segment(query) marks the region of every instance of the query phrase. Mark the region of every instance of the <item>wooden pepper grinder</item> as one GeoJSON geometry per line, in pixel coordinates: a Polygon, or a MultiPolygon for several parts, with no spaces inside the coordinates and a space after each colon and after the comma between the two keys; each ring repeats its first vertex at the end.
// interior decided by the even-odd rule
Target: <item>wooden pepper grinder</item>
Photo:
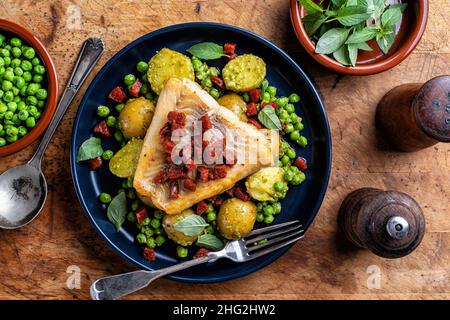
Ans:
{"type": "Polygon", "coordinates": [[[339,211],[339,223],[341,228],[348,239],[355,245],[362,248],[367,248],[377,255],[387,258],[399,258],[407,255],[417,248],[423,238],[425,230],[425,222],[422,210],[415,200],[406,194],[395,191],[384,191],[379,189],[369,188],[362,188],[350,193],[343,202],[339,211]]]}
{"type": "Polygon", "coordinates": [[[387,93],[380,102],[377,109],[376,119],[377,125],[385,136],[393,146],[402,151],[415,151],[429,147],[439,142],[450,142],[450,76],[440,76],[430,80],[423,85],[417,83],[400,85],[387,93]]]}

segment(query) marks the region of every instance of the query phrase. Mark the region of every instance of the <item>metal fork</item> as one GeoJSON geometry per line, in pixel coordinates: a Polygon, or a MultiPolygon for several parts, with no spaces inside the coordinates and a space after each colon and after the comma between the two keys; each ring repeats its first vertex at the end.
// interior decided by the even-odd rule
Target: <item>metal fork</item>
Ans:
{"type": "Polygon", "coordinates": [[[162,269],[151,271],[142,270],[101,278],[95,281],[90,288],[90,293],[93,300],[115,300],[146,287],[153,281],[161,277],[198,265],[205,263],[210,263],[222,258],[226,258],[238,263],[249,261],[260,257],[297,241],[304,236],[304,231],[298,221],[292,221],[259,229],[253,231],[245,238],[228,242],[222,250],[215,252],[210,252],[205,256],[162,269]]]}

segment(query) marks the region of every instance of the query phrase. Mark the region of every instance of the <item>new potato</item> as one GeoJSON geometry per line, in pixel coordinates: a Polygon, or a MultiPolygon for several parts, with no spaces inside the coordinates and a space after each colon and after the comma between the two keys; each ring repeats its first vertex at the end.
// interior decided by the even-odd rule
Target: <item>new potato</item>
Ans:
{"type": "Polygon", "coordinates": [[[284,181],[284,170],[279,167],[269,167],[260,170],[252,175],[248,177],[245,183],[247,191],[252,198],[259,201],[275,201],[281,194],[275,190],[274,185],[277,181],[284,181]]]}
{"type": "Polygon", "coordinates": [[[245,92],[260,87],[266,75],[266,64],[261,58],[251,54],[243,54],[228,62],[222,70],[222,75],[227,89],[237,92],[245,92]]]}
{"type": "Polygon", "coordinates": [[[162,225],[169,239],[183,246],[187,246],[193,244],[197,240],[197,236],[187,236],[183,233],[175,229],[174,226],[176,223],[191,215],[195,214],[192,209],[187,209],[178,214],[170,215],[167,214],[164,216],[162,225]]]}
{"type": "Polygon", "coordinates": [[[155,107],[153,102],[143,97],[132,99],[128,100],[125,106],[120,113],[118,119],[120,128],[123,134],[127,139],[134,138],[144,138],[148,128],[150,125],[154,115],[155,107]]]}
{"type": "Polygon", "coordinates": [[[221,206],[217,218],[217,223],[219,231],[224,237],[230,240],[237,240],[249,234],[253,228],[256,218],[257,212],[256,205],[250,201],[243,201],[237,198],[233,198],[226,200],[221,206]]]}
{"type": "Polygon", "coordinates": [[[246,106],[247,106],[245,102],[241,96],[235,93],[231,93],[223,96],[218,100],[218,102],[221,106],[225,107],[235,113],[241,121],[247,122],[248,120],[246,113],[246,106]]]}
{"type": "Polygon", "coordinates": [[[109,163],[109,168],[112,173],[117,176],[121,178],[126,178],[134,176],[137,166],[140,154],[143,144],[143,140],[139,139],[132,139],[121,149],[112,157],[109,163]]]}

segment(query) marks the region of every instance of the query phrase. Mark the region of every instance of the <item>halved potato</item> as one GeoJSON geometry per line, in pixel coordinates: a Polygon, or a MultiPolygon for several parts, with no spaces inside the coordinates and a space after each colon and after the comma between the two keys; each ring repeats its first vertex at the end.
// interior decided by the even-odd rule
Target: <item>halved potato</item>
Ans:
{"type": "Polygon", "coordinates": [[[277,192],[274,187],[274,184],[279,181],[284,181],[284,170],[279,167],[267,167],[269,168],[264,168],[259,171],[248,177],[245,183],[247,191],[252,198],[259,201],[273,201],[280,197],[281,193],[277,192]]]}
{"type": "Polygon", "coordinates": [[[109,168],[112,173],[117,176],[123,178],[133,177],[136,170],[139,158],[143,144],[143,140],[139,139],[132,139],[121,149],[113,156],[109,163],[109,168]]]}
{"type": "Polygon", "coordinates": [[[191,215],[195,214],[192,209],[187,209],[178,214],[172,215],[165,214],[162,225],[169,239],[183,246],[187,246],[193,244],[197,240],[197,236],[187,236],[183,233],[175,229],[174,225],[178,222],[182,220],[191,215]]]}
{"type": "Polygon", "coordinates": [[[144,137],[151,122],[155,111],[155,106],[153,102],[143,97],[132,99],[128,100],[125,106],[121,112],[118,118],[119,122],[119,126],[123,134],[127,139],[134,138],[144,138],[144,137]]]}
{"type": "Polygon", "coordinates": [[[231,93],[223,96],[218,100],[218,102],[221,106],[225,107],[230,110],[238,116],[241,121],[247,122],[248,120],[246,113],[246,104],[242,97],[235,93],[231,93]]]}
{"type": "Polygon", "coordinates": [[[180,53],[167,48],[164,48],[153,56],[149,62],[149,67],[147,73],[148,81],[150,82],[152,90],[159,95],[166,81],[171,78],[177,78],[181,80],[184,78],[195,80],[195,75],[191,60],[186,56],[180,53]]]}
{"type": "Polygon", "coordinates": [[[243,201],[237,198],[232,198],[227,200],[221,205],[217,219],[218,228],[221,234],[226,238],[230,240],[237,240],[249,234],[253,228],[256,218],[257,212],[256,205],[250,201],[243,201]]]}
{"type": "Polygon", "coordinates": [[[237,57],[226,64],[222,71],[222,75],[227,89],[237,92],[245,92],[260,87],[266,75],[266,64],[261,58],[251,54],[245,54],[237,57]]]}

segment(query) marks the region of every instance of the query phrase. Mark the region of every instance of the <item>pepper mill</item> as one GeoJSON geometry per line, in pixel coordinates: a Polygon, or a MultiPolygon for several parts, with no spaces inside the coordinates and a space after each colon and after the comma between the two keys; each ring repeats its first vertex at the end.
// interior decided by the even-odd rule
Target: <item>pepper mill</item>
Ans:
{"type": "Polygon", "coordinates": [[[415,200],[406,194],[401,192],[393,191],[384,191],[379,189],[369,188],[362,188],[350,193],[343,202],[340,208],[338,217],[340,227],[350,242],[359,247],[368,249],[377,255],[386,258],[399,258],[407,255],[417,248],[423,238],[425,230],[425,222],[422,210],[415,200]]]}
{"type": "Polygon", "coordinates": [[[383,97],[378,106],[376,116],[377,125],[385,136],[395,148],[404,151],[415,151],[426,148],[441,142],[450,142],[450,76],[440,76],[430,80],[423,85],[416,83],[401,85],[391,90],[383,97]]]}

